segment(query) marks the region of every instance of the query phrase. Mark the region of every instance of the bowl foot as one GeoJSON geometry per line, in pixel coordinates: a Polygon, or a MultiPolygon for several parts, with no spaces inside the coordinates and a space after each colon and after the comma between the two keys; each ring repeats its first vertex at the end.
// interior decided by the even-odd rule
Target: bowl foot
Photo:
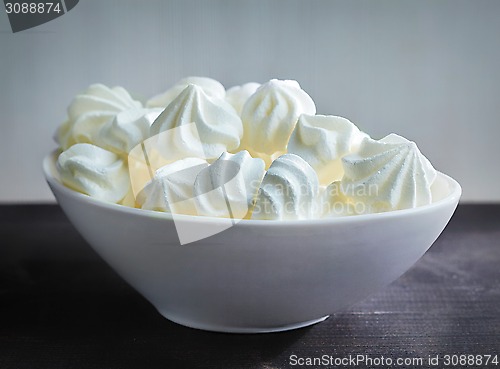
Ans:
{"type": "Polygon", "coordinates": [[[245,334],[268,333],[279,332],[297,329],[305,327],[319,323],[327,319],[330,315],[323,316],[323,317],[307,321],[284,325],[283,326],[267,327],[242,327],[226,325],[212,324],[195,321],[178,317],[163,311],[158,310],[163,317],[173,322],[190,328],[198,329],[208,331],[228,333],[241,333],[245,334]]]}

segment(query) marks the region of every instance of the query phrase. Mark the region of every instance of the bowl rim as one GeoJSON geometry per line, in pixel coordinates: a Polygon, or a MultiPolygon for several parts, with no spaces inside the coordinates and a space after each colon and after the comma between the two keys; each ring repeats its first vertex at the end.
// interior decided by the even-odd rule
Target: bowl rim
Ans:
{"type": "MultiPolygon", "coordinates": [[[[347,222],[347,223],[412,215],[433,210],[450,205],[457,204],[462,194],[462,189],[459,183],[451,177],[443,173],[438,171],[437,175],[443,178],[448,184],[450,188],[450,193],[443,198],[433,203],[413,208],[377,213],[348,216],[330,217],[296,220],[265,220],[245,219],[237,220],[237,224],[249,224],[263,226],[286,226],[309,225],[337,223],[347,222]]],[[[57,155],[62,151],[59,149],[55,149],[44,157],[42,167],[45,178],[49,185],[80,202],[88,203],[101,208],[121,213],[125,213],[137,216],[146,216],[150,218],[170,220],[174,221],[174,216],[170,213],[141,209],[104,201],[76,191],[64,185],[54,174],[52,168],[55,168],[57,155]]],[[[211,223],[215,224],[222,223],[226,223],[231,219],[225,218],[195,215],[175,214],[175,221],[185,221],[197,223],[211,223]]]]}

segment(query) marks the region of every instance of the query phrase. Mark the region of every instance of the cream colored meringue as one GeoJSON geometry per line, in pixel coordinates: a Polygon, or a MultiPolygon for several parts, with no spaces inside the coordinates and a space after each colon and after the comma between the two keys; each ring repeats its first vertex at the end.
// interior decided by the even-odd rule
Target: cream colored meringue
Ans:
{"type": "Polygon", "coordinates": [[[395,134],[391,134],[378,141],[366,138],[362,141],[359,150],[356,154],[348,155],[343,158],[344,176],[341,182],[341,190],[358,209],[357,213],[364,213],[379,212],[411,208],[432,203],[431,186],[437,174],[427,158],[423,156],[415,143],[395,134]],[[364,210],[360,210],[364,203],[364,210]]]}
{"type": "Polygon", "coordinates": [[[312,116],[303,114],[300,117],[288,143],[288,153],[292,153],[301,157],[316,170],[321,185],[327,185],[342,178],[343,172],[341,158],[345,155],[357,150],[362,139],[368,135],[361,132],[355,125],[345,118],[334,116],[316,115],[312,116]]]}
{"type": "Polygon", "coordinates": [[[141,103],[132,99],[128,92],[123,87],[116,87],[110,88],[102,84],[93,84],[86,90],[75,97],[68,107],[68,120],[60,126],[56,132],[55,138],[61,148],[65,150],[72,145],[76,143],[93,143],[103,125],[113,118],[120,112],[131,109],[137,109],[142,107],[141,103]]]}
{"type": "Polygon", "coordinates": [[[118,204],[129,207],[135,208],[136,206],[135,196],[131,188],[129,190],[121,201],[118,202],[118,204]]]}
{"type": "Polygon", "coordinates": [[[289,80],[279,80],[273,79],[259,87],[255,93],[249,97],[244,106],[241,114],[244,128],[244,134],[242,140],[241,149],[245,149],[252,153],[256,152],[268,155],[272,155],[286,152],[287,143],[299,117],[302,114],[307,114],[314,115],[316,111],[315,104],[309,95],[301,89],[299,84],[295,81],[289,80]]]}
{"type": "Polygon", "coordinates": [[[268,219],[281,220],[304,219],[316,217],[320,212],[317,201],[319,186],[317,175],[313,168],[299,156],[292,154],[285,154],[274,160],[264,177],[256,199],[255,206],[252,215],[252,219],[268,219]]]}
{"type": "Polygon", "coordinates": [[[213,163],[199,173],[194,183],[194,192],[195,200],[199,215],[222,217],[237,219],[242,219],[246,217],[253,207],[255,198],[265,172],[265,165],[262,159],[252,158],[247,151],[241,151],[236,154],[232,154],[225,152],[213,163]]]}
{"type": "Polygon", "coordinates": [[[95,139],[95,144],[106,149],[119,154],[128,154],[133,148],[144,140],[149,137],[151,125],[163,110],[159,108],[150,109],[140,108],[127,110],[119,113],[112,119],[103,125],[95,139]]]}
{"type": "Polygon", "coordinates": [[[156,107],[165,108],[190,84],[199,86],[208,96],[219,99],[224,99],[226,92],[224,86],[219,82],[211,78],[191,76],[178,81],[175,85],[165,92],[155,96],[148,100],[146,104],[147,107],[156,107]]]}
{"type": "Polygon", "coordinates": [[[98,199],[115,203],[119,202],[126,196],[129,191],[130,185],[129,176],[125,162],[116,154],[91,144],[83,143],[79,143],[73,145],[68,149],[60,154],[57,161],[57,167],[62,183],[71,188],[77,191],[98,199]]]}
{"type": "Polygon", "coordinates": [[[242,110],[244,105],[250,96],[260,87],[260,83],[250,82],[239,86],[235,86],[231,88],[226,91],[226,101],[231,104],[238,114],[241,115],[242,110]]]}
{"type": "Polygon", "coordinates": [[[174,162],[159,169],[155,172],[154,177],[144,188],[138,195],[136,201],[139,207],[143,209],[167,212],[178,214],[197,215],[196,205],[193,196],[193,190],[196,177],[200,171],[209,165],[205,160],[198,158],[186,158],[174,162]]]}
{"type": "Polygon", "coordinates": [[[336,181],[325,187],[321,186],[319,199],[321,203],[320,206],[321,216],[326,217],[335,217],[355,215],[364,212],[365,208],[363,203],[361,208],[341,191],[341,181],[336,181]]]}
{"type": "Polygon", "coordinates": [[[348,120],[337,116],[317,115],[314,102],[296,81],[273,79],[262,85],[252,82],[230,88],[227,92],[217,80],[201,77],[189,77],[180,81],[164,93],[149,100],[145,109],[121,87],[109,88],[100,84],[93,85],[73,99],[68,109],[68,120],[58,129],[56,138],[63,151],[57,164],[63,183],[76,190],[104,200],[126,205],[181,214],[227,217],[229,227],[234,219],[275,219],[280,220],[343,216],[412,208],[433,202],[431,188],[437,173],[413,142],[392,133],[378,141],[372,139],[348,120]]]}
{"type": "Polygon", "coordinates": [[[232,151],[239,146],[243,130],[241,120],[232,107],[223,100],[212,98],[207,95],[201,87],[189,84],[159,116],[151,126],[150,135],[155,136],[161,133],[178,128],[173,134],[167,134],[158,137],[157,145],[165,151],[165,158],[175,160],[191,156],[209,159],[216,159],[225,151],[232,151]]]}

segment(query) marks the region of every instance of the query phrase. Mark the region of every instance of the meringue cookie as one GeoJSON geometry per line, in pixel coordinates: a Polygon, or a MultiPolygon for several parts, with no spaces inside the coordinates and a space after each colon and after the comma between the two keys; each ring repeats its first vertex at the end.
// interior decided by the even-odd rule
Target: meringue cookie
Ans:
{"type": "Polygon", "coordinates": [[[136,200],[139,207],[143,209],[167,212],[178,214],[197,215],[196,206],[193,197],[193,188],[196,177],[200,171],[209,165],[205,160],[197,158],[186,158],[174,162],[159,169],[155,172],[154,177],[139,193],[136,200]]]}
{"type": "Polygon", "coordinates": [[[416,150],[417,155],[423,166],[427,180],[428,180],[431,186],[437,176],[437,172],[428,159],[421,153],[416,144],[416,143],[394,133],[391,133],[378,141],[387,144],[392,144],[396,145],[400,144],[407,145],[411,147],[416,150]]]}
{"type": "Polygon", "coordinates": [[[119,154],[127,154],[137,145],[148,137],[151,125],[163,110],[159,108],[149,109],[140,108],[138,109],[132,109],[121,112],[102,126],[95,140],[95,144],[106,149],[119,154]]]}
{"type": "Polygon", "coordinates": [[[359,204],[356,204],[341,191],[341,181],[336,181],[325,187],[320,187],[321,191],[319,198],[321,203],[320,207],[321,211],[321,216],[326,217],[334,217],[356,215],[365,212],[364,203],[359,208],[359,204]]]}
{"type": "Polygon", "coordinates": [[[252,94],[260,87],[260,83],[250,82],[239,86],[235,86],[231,88],[226,91],[226,101],[231,104],[238,114],[241,115],[242,110],[245,103],[252,94]]]}
{"type": "Polygon", "coordinates": [[[366,135],[361,133],[359,129],[347,119],[336,116],[331,116],[317,115],[313,116],[303,114],[300,117],[288,143],[288,153],[292,153],[301,157],[316,170],[321,185],[327,185],[342,178],[343,172],[341,158],[345,155],[354,151],[358,148],[361,141],[366,135]]]}
{"type": "Polygon", "coordinates": [[[141,108],[142,104],[138,101],[133,100],[127,91],[121,87],[116,87],[110,88],[101,84],[93,84],[86,90],[75,97],[68,107],[68,120],[60,126],[56,133],[56,140],[62,149],[65,150],[72,145],[76,143],[93,143],[101,127],[118,113],[125,110],[141,108]]]}
{"type": "Polygon", "coordinates": [[[199,215],[222,217],[237,219],[244,219],[253,206],[256,195],[265,172],[265,165],[262,159],[252,158],[247,151],[241,151],[236,154],[232,154],[225,152],[213,163],[199,173],[194,183],[194,192],[195,200],[199,215]]]}
{"type": "Polygon", "coordinates": [[[188,85],[160,115],[151,126],[150,135],[154,136],[179,127],[175,134],[166,134],[163,138],[159,135],[157,145],[165,151],[165,158],[174,160],[191,156],[196,157],[203,157],[207,159],[216,159],[225,151],[235,150],[239,145],[243,130],[241,120],[232,107],[226,101],[209,97],[200,86],[188,85]],[[182,126],[191,125],[189,129],[182,126]]]}
{"type": "Polygon", "coordinates": [[[135,196],[132,190],[130,188],[129,190],[121,201],[118,202],[118,204],[125,206],[134,208],[136,207],[136,203],[135,196]]]}
{"type": "Polygon", "coordinates": [[[57,161],[57,167],[62,183],[75,190],[93,197],[110,202],[116,203],[122,200],[127,194],[130,187],[129,174],[125,163],[118,155],[91,144],[83,143],[75,144],[65,151],[60,154],[57,161]]]}
{"type": "Polygon", "coordinates": [[[301,89],[299,84],[295,81],[289,80],[279,80],[273,79],[259,87],[255,93],[249,97],[244,106],[241,115],[243,123],[244,131],[241,148],[246,149],[251,153],[255,152],[262,153],[269,155],[286,152],[287,143],[299,117],[302,114],[307,114],[314,115],[316,111],[315,104],[309,95],[301,89]]]}
{"type": "Polygon", "coordinates": [[[432,203],[431,186],[436,177],[437,173],[428,160],[421,153],[415,143],[395,134],[391,134],[378,141],[367,138],[363,140],[357,154],[348,155],[343,158],[344,176],[341,182],[341,191],[356,204],[364,203],[365,207],[363,213],[379,212],[411,208],[432,203]]]}
{"type": "Polygon", "coordinates": [[[148,100],[146,104],[147,107],[157,107],[164,108],[168,106],[188,85],[192,84],[201,87],[208,96],[224,100],[226,92],[224,86],[219,82],[213,79],[205,77],[199,77],[191,76],[183,79],[177,82],[172,88],[161,94],[155,96],[148,100]]]}
{"type": "Polygon", "coordinates": [[[304,219],[312,218],[318,215],[320,211],[316,202],[319,190],[319,184],[316,172],[310,165],[299,156],[292,154],[284,154],[275,160],[270,167],[265,175],[258,193],[255,206],[252,215],[252,219],[270,219],[281,220],[304,219]]]}

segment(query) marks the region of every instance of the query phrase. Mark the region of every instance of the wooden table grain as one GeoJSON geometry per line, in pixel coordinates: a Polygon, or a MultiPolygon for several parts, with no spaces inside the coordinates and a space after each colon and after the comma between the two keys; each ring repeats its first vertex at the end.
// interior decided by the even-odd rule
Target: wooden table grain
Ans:
{"type": "MultiPolygon", "coordinates": [[[[161,317],[150,304],[129,286],[99,258],[79,235],[57,205],[0,205],[0,369],[67,368],[265,368],[323,367],[298,365],[298,360],[326,357],[335,359],[364,354],[367,358],[425,358],[423,367],[445,367],[442,360],[439,366],[431,366],[427,360],[438,355],[440,360],[446,355],[500,355],[500,205],[460,205],[451,222],[433,246],[415,266],[394,283],[342,313],[333,315],[323,323],[290,332],[250,335],[213,333],[182,327],[161,317]]],[[[500,367],[491,363],[489,367],[500,367]]]]}

